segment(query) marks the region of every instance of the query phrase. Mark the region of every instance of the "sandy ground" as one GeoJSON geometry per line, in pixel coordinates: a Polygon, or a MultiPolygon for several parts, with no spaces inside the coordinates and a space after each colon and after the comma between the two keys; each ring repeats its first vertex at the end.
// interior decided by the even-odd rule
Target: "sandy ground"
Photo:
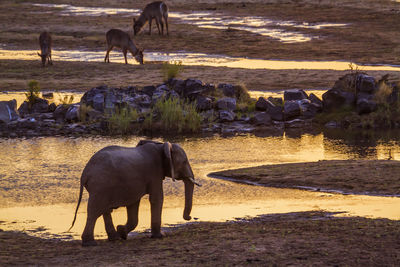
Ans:
{"type": "Polygon", "coordinates": [[[140,234],[123,241],[109,242],[101,239],[96,247],[82,248],[79,241],[64,242],[56,240],[47,240],[31,237],[23,233],[9,232],[0,232],[0,265],[5,266],[13,265],[22,266],[32,265],[37,266],[219,266],[240,266],[251,264],[258,266],[284,266],[288,265],[305,266],[397,266],[400,261],[400,222],[383,219],[351,218],[332,217],[322,212],[308,212],[265,216],[248,220],[244,219],[234,222],[189,224],[171,231],[164,239],[150,239],[147,234],[140,234]]]}
{"type": "Polygon", "coordinates": [[[260,185],[276,187],[282,187],[297,188],[302,186],[314,188],[318,190],[335,190],[347,193],[359,193],[379,195],[396,195],[400,196],[400,182],[398,175],[400,172],[400,162],[391,160],[338,160],[334,161],[323,161],[303,163],[268,165],[258,167],[230,170],[213,173],[212,175],[227,177],[240,182],[247,181],[254,182],[260,185]]]}

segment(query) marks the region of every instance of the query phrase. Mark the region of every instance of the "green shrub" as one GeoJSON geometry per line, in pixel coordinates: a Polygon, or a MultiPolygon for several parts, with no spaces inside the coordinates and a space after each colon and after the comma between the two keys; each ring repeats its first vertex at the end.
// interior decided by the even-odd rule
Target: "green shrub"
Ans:
{"type": "Polygon", "coordinates": [[[135,109],[125,108],[120,108],[122,109],[117,109],[108,119],[108,128],[110,133],[113,134],[123,134],[123,135],[127,134],[131,132],[131,126],[132,122],[136,122],[138,120],[139,116],[136,110],[135,109]]]}
{"type": "MultiPolygon", "coordinates": [[[[153,109],[159,116],[159,120],[161,129],[165,131],[175,131],[179,133],[184,132],[196,132],[200,129],[201,125],[202,118],[200,114],[196,111],[196,102],[188,103],[180,100],[176,98],[169,98],[171,99],[164,100],[164,99],[157,102],[153,109]]],[[[153,120],[151,122],[152,128],[154,125],[153,120]]]]}
{"type": "Polygon", "coordinates": [[[164,81],[167,81],[173,78],[176,78],[183,70],[183,66],[181,61],[174,61],[173,63],[165,62],[162,67],[162,72],[164,79],[164,81]]]}
{"type": "Polygon", "coordinates": [[[25,92],[26,98],[26,102],[27,100],[29,108],[30,110],[32,106],[40,96],[40,87],[38,81],[34,80],[31,80],[28,84],[28,89],[26,93],[25,92]]]}

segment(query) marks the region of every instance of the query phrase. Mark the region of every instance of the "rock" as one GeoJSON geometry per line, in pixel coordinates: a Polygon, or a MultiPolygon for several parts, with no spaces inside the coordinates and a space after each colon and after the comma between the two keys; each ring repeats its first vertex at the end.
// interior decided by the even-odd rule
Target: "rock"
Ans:
{"type": "Polygon", "coordinates": [[[323,101],[323,109],[329,111],[331,111],[339,108],[343,106],[344,105],[353,106],[355,102],[355,94],[351,92],[342,91],[333,88],[329,90],[322,95],[323,101]]]}
{"type": "Polygon", "coordinates": [[[93,121],[97,121],[101,120],[104,116],[102,112],[92,109],[89,109],[86,113],[86,121],[93,122],[93,121]]]}
{"type": "Polygon", "coordinates": [[[335,121],[331,121],[327,122],[324,126],[327,128],[340,128],[340,123],[339,123],[335,121]]]}
{"type": "Polygon", "coordinates": [[[173,78],[169,80],[168,83],[171,86],[169,87],[174,89],[179,95],[183,96],[183,94],[185,87],[185,81],[183,80],[173,78]]]}
{"type": "Polygon", "coordinates": [[[270,115],[272,120],[277,121],[283,121],[284,119],[284,115],[283,110],[281,106],[272,106],[267,109],[267,113],[270,115]]]}
{"type": "Polygon", "coordinates": [[[150,108],[151,106],[152,100],[149,95],[145,94],[137,94],[132,98],[132,102],[133,102],[138,106],[142,108],[150,108]]]}
{"type": "Polygon", "coordinates": [[[219,113],[219,121],[222,122],[230,122],[234,121],[235,117],[235,113],[233,111],[227,110],[220,110],[219,113]]]}
{"type": "Polygon", "coordinates": [[[301,113],[300,105],[299,105],[298,101],[285,101],[284,108],[284,119],[287,120],[291,119],[300,115],[301,113]]]}
{"type": "Polygon", "coordinates": [[[51,103],[48,108],[49,113],[50,112],[54,112],[57,106],[55,103],[51,103]]]}
{"type": "Polygon", "coordinates": [[[32,118],[25,118],[21,119],[18,119],[17,124],[17,128],[20,129],[36,129],[38,125],[38,121],[36,119],[32,118]]]}
{"type": "Polygon", "coordinates": [[[251,120],[252,123],[258,126],[261,125],[265,125],[263,126],[270,125],[271,125],[271,117],[268,113],[264,112],[257,112],[251,120]]]}
{"type": "Polygon", "coordinates": [[[236,99],[234,98],[224,97],[226,98],[219,99],[216,104],[218,110],[228,110],[232,111],[236,109],[236,99]]]}
{"type": "Polygon", "coordinates": [[[202,97],[201,95],[197,97],[196,102],[196,109],[199,111],[203,111],[210,110],[212,107],[212,102],[211,98],[203,96],[202,97]]]}
{"type": "Polygon", "coordinates": [[[53,92],[50,92],[46,93],[42,93],[42,97],[45,98],[49,99],[53,99],[54,95],[53,92]]]}
{"type": "Polygon", "coordinates": [[[108,111],[110,113],[115,109],[115,105],[117,102],[117,98],[114,92],[110,90],[106,93],[104,101],[104,109],[108,111]]]}
{"type": "Polygon", "coordinates": [[[310,94],[308,99],[319,108],[319,111],[322,110],[323,106],[323,103],[321,99],[313,93],[310,94]]]}
{"type": "Polygon", "coordinates": [[[259,98],[256,103],[256,107],[255,105],[256,110],[263,111],[269,110],[267,109],[270,107],[275,107],[275,105],[268,100],[263,97],[259,97],[259,98]]]}
{"type": "Polygon", "coordinates": [[[304,127],[306,122],[304,120],[300,119],[296,119],[288,121],[287,122],[286,120],[284,124],[285,128],[300,128],[304,127]]]}
{"type": "Polygon", "coordinates": [[[374,78],[374,77],[364,74],[360,73],[356,76],[356,91],[359,92],[369,93],[372,94],[375,90],[376,86],[376,82],[374,78]]]}
{"type": "Polygon", "coordinates": [[[371,99],[363,98],[357,100],[357,112],[359,115],[363,114],[367,114],[372,112],[376,110],[377,109],[377,105],[375,101],[371,99]]]}
{"type": "Polygon", "coordinates": [[[49,103],[48,100],[40,98],[37,98],[32,106],[30,110],[31,113],[41,113],[48,112],[49,107],[49,103]]]}
{"type": "Polygon", "coordinates": [[[146,86],[140,91],[142,92],[150,97],[152,97],[153,93],[156,89],[156,87],[154,86],[146,86]]]}
{"type": "Polygon", "coordinates": [[[284,101],[290,101],[297,100],[308,99],[308,97],[304,90],[298,89],[294,89],[292,90],[288,90],[284,91],[284,101]]]}
{"type": "Polygon", "coordinates": [[[100,111],[100,112],[104,112],[104,100],[105,102],[104,95],[101,93],[97,93],[93,98],[93,103],[92,105],[94,109],[100,111]]]}
{"type": "Polygon", "coordinates": [[[277,106],[283,106],[283,99],[279,97],[270,97],[272,96],[268,97],[268,100],[272,103],[277,106]]]}
{"type": "Polygon", "coordinates": [[[65,115],[65,120],[68,122],[78,121],[79,119],[79,109],[80,105],[78,104],[74,104],[76,105],[70,105],[65,115]]]}
{"type": "Polygon", "coordinates": [[[62,105],[57,106],[56,110],[53,113],[53,115],[56,121],[59,122],[64,122],[66,113],[67,113],[69,106],[69,105],[62,104],[62,105]]]}
{"type": "Polygon", "coordinates": [[[169,90],[167,86],[165,85],[160,85],[162,86],[157,87],[155,91],[153,93],[152,98],[152,102],[155,103],[162,99],[167,99],[168,94],[169,90]]]}
{"type": "Polygon", "coordinates": [[[231,97],[235,97],[235,89],[233,85],[232,84],[228,84],[222,83],[224,84],[219,84],[217,88],[221,90],[222,90],[222,91],[224,95],[224,96],[231,97]]]}
{"type": "Polygon", "coordinates": [[[17,112],[16,105],[16,101],[14,98],[13,100],[7,101],[0,101],[0,122],[7,123],[17,120],[19,117],[18,110],[17,112]]]}

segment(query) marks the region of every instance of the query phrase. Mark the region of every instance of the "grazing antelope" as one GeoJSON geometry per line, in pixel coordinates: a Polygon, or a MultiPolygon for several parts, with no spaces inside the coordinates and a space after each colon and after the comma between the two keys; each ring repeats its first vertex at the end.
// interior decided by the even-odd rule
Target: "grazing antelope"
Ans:
{"type": "Polygon", "coordinates": [[[167,35],[169,35],[168,28],[168,7],[164,2],[160,1],[156,1],[146,5],[144,9],[138,19],[133,18],[133,25],[134,35],[138,34],[143,26],[148,22],[149,24],[149,35],[151,35],[151,30],[152,20],[155,19],[159,34],[160,35],[164,35],[164,25],[162,20],[164,19],[165,25],[166,25],[167,35]],[[161,33],[160,30],[160,24],[161,26],[161,33]]]}
{"type": "Polygon", "coordinates": [[[45,31],[41,33],[39,37],[39,43],[41,51],[41,55],[39,52],[37,53],[41,58],[42,63],[42,67],[45,67],[46,59],[47,59],[49,65],[52,65],[51,53],[52,39],[50,33],[49,33],[46,31],[45,31]]]}
{"type": "Polygon", "coordinates": [[[114,46],[121,48],[124,55],[125,60],[125,64],[127,64],[127,51],[129,50],[134,58],[141,64],[143,64],[143,51],[136,46],[129,36],[129,34],[121,30],[117,29],[111,29],[106,33],[107,49],[106,55],[104,61],[109,63],[109,55],[110,51],[114,48],[114,46]]]}

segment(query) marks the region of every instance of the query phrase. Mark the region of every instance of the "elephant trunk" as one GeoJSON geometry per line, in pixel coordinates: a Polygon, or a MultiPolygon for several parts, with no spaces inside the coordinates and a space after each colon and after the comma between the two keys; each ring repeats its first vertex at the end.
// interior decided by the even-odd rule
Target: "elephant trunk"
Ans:
{"type": "Polygon", "coordinates": [[[194,188],[194,183],[187,179],[184,179],[185,189],[185,206],[184,210],[183,217],[185,220],[191,220],[191,216],[190,215],[192,207],[193,192],[194,188]]]}

